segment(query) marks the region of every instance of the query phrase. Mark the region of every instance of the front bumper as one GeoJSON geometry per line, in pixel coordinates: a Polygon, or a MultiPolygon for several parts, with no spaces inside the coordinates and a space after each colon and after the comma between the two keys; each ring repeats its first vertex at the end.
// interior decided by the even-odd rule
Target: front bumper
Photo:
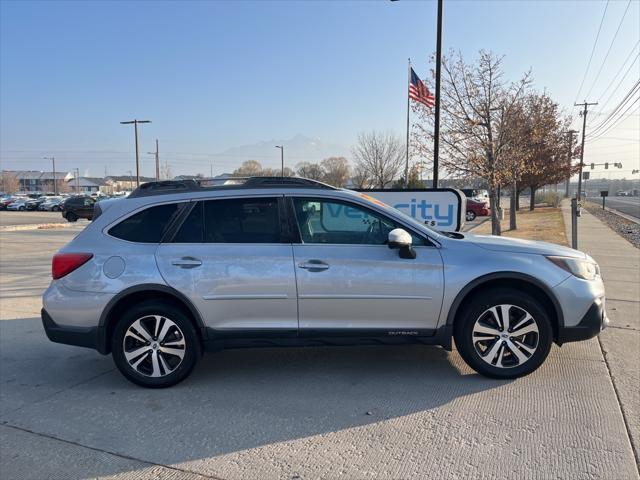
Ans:
{"type": "Polygon", "coordinates": [[[557,342],[560,346],[564,343],[586,340],[594,337],[610,324],[607,316],[604,304],[603,299],[596,299],[577,325],[569,327],[561,327],[558,332],[558,338],[557,342]]]}

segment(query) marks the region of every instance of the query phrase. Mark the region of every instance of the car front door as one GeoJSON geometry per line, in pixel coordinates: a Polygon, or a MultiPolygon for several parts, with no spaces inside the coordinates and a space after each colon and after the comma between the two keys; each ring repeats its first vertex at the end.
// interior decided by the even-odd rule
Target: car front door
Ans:
{"type": "Polygon", "coordinates": [[[283,230],[282,211],[283,197],[246,197],[215,199],[193,202],[190,212],[171,240],[160,245],[156,254],[160,270],[167,283],[187,296],[199,310],[207,327],[217,336],[263,336],[271,333],[278,336],[296,336],[298,328],[296,288],[291,243],[283,230]]]}
{"type": "Polygon", "coordinates": [[[426,238],[412,232],[414,250],[417,254],[415,259],[401,259],[397,250],[390,249],[387,244],[388,231],[401,226],[393,219],[360,204],[323,197],[294,197],[290,200],[302,242],[293,246],[297,280],[300,334],[308,336],[337,335],[431,335],[437,326],[443,294],[443,266],[440,252],[426,238]]]}

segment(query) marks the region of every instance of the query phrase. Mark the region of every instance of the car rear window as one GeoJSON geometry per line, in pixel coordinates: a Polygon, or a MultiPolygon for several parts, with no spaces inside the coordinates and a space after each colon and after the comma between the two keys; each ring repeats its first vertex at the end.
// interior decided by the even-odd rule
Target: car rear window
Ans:
{"type": "Polygon", "coordinates": [[[278,243],[282,241],[277,198],[242,198],[238,199],[210,200],[196,204],[174,238],[173,243],[278,243]]]}
{"type": "Polygon", "coordinates": [[[120,222],[109,230],[109,234],[115,237],[132,242],[149,243],[159,243],[171,221],[178,211],[179,205],[178,203],[160,205],[148,208],[133,215],[120,222]]]}

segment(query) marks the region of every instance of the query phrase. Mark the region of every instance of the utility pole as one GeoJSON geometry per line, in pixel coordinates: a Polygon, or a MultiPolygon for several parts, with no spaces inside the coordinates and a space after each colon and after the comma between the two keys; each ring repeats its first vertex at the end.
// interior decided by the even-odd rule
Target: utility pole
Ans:
{"type": "Polygon", "coordinates": [[[80,190],[80,183],[79,168],[77,168],[75,169],[76,173],[76,192],[74,193],[78,194],[80,190]]]}
{"type": "Polygon", "coordinates": [[[284,177],[284,145],[277,145],[274,147],[280,149],[281,153],[281,177],[284,177]]]}
{"type": "Polygon", "coordinates": [[[53,181],[54,195],[57,195],[57,182],[55,164],[55,157],[51,156],[53,157],[42,157],[46,160],[52,160],[53,177],[53,181]]]}
{"type": "Polygon", "coordinates": [[[131,121],[124,121],[119,123],[124,124],[134,124],[135,140],[135,144],[136,166],[136,183],[138,187],[140,183],[139,158],[138,135],[138,124],[145,123],[151,123],[151,121],[145,120],[139,120],[135,119],[131,121]]]}
{"type": "Polygon", "coordinates": [[[443,5],[443,0],[438,0],[437,25],[436,63],[435,78],[436,85],[435,98],[434,136],[434,152],[433,175],[433,188],[438,188],[439,151],[440,118],[441,90],[441,73],[442,51],[442,27],[443,5]]]}
{"type": "Polygon", "coordinates": [[[565,197],[569,199],[569,193],[571,173],[572,161],[572,149],[573,135],[578,132],[575,130],[570,130],[567,132],[569,136],[568,147],[568,160],[567,158],[568,169],[565,187],[565,197]]]}
{"type": "Polygon", "coordinates": [[[583,106],[583,113],[582,111],[583,121],[582,136],[580,157],[579,176],[578,183],[577,200],[580,201],[581,200],[582,188],[582,172],[583,168],[584,152],[586,131],[586,121],[588,110],[588,106],[593,106],[599,104],[597,102],[593,103],[589,103],[585,101],[585,102],[581,104],[574,104],[574,106],[583,106]]]}
{"type": "Polygon", "coordinates": [[[156,182],[159,181],[160,177],[159,170],[159,156],[158,139],[156,139],[156,147],[155,152],[147,152],[147,153],[155,156],[155,162],[156,178],[156,182]]]}

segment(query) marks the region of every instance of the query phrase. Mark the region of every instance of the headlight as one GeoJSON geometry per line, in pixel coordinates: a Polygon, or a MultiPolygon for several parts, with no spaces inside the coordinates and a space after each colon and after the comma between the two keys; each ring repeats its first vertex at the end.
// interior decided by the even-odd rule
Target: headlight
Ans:
{"type": "Polygon", "coordinates": [[[595,278],[600,276],[600,270],[598,265],[594,261],[578,259],[579,258],[552,256],[545,257],[559,267],[579,278],[587,280],[594,280],[595,278]]]}

